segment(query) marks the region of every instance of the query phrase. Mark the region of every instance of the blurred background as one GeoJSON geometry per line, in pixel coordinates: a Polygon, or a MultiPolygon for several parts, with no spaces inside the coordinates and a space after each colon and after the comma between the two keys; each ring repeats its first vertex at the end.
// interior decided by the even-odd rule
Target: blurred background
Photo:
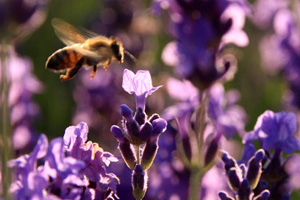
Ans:
{"type": "MultiPolygon", "coordinates": [[[[73,123],[73,117],[76,111],[76,103],[74,99],[74,91],[78,82],[79,77],[63,83],[59,80],[59,75],[45,69],[45,63],[47,59],[52,53],[60,48],[64,47],[64,44],[57,38],[51,25],[51,18],[59,18],[63,19],[76,27],[83,27],[103,35],[109,36],[127,30],[126,36],[122,35],[120,40],[125,39],[124,44],[125,48],[138,58],[140,62],[137,66],[133,66],[126,63],[122,65],[116,64],[112,64],[107,73],[101,68],[93,81],[100,81],[101,74],[110,73],[109,70],[118,70],[123,71],[126,67],[132,70],[145,69],[150,70],[153,80],[153,86],[164,85],[164,76],[170,76],[177,77],[173,69],[164,65],[161,59],[162,48],[172,39],[169,35],[167,25],[163,24],[162,18],[165,16],[154,16],[151,12],[151,1],[129,1],[125,5],[115,0],[111,1],[103,1],[87,0],[83,2],[79,0],[67,1],[49,0],[47,17],[44,23],[34,32],[17,45],[17,50],[20,55],[28,57],[33,61],[33,72],[43,85],[43,91],[39,94],[34,95],[34,101],[40,106],[40,115],[34,122],[37,132],[47,134],[50,138],[62,135],[65,128],[73,123]],[[124,13],[112,13],[116,11],[109,6],[119,6],[119,10],[124,13]],[[151,24],[152,28],[146,28],[142,23],[151,24]]],[[[247,130],[251,130],[256,122],[257,117],[267,109],[275,111],[280,111],[282,107],[282,94],[286,87],[283,79],[277,75],[270,75],[263,70],[259,50],[259,42],[265,32],[258,29],[247,19],[245,30],[248,35],[250,42],[248,46],[244,48],[239,48],[235,47],[234,52],[238,59],[238,69],[234,79],[225,84],[226,89],[233,88],[239,90],[241,94],[240,105],[246,110],[248,117],[247,130]]],[[[173,103],[167,99],[155,108],[154,112],[161,113],[163,108],[173,103]]],[[[123,98],[130,99],[134,102],[133,97],[119,89],[119,93],[123,98]]],[[[154,98],[157,104],[157,99],[162,98],[158,94],[150,97],[149,105],[154,98]]],[[[112,137],[109,129],[111,124],[110,123],[105,131],[106,137],[112,137]]],[[[86,74],[81,78],[88,80],[90,75],[86,74]]],[[[122,82],[121,76],[117,81],[120,87],[122,82]]],[[[100,144],[105,146],[108,143],[103,143],[99,140],[100,144]]],[[[163,97],[169,98],[165,93],[163,97]]],[[[163,87],[160,92],[165,92],[163,87]]],[[[89,137],[94,137],[92,132],[89,137]]],[[[103,123],[98,126],[105,126],[103,123]]],[[[83,73],[83,69],[79,74],[83,73]]],[[[108,104],[110,100],[106,100],[108,104]]]]}
{"type": "MultiPolygon", "coordinates": [[[[27,58],[32,61],[32,72],[41,85],[41,89],[32,96],[32,100],[37,106],[37,111],[31,121],[32,128],[36,134],[45,133],[49,139],[63,136],[65,128],[81,121],[87,122],[89,126],[89,140],[96,142],[106,151],[119,155],[117,148],[117,143],[110,131],[112,124],[121,125],[120,104],[126,104],[134,110],[135,104],[135,99],[121,88],[123,70],[127,68],[135,72],[140,69],[149,70],[152,76],[153,86],[164,85],[163,87],[147,99],[146,112],[150,115],[154,113],[162,114],[165,108],[175,102],[169,97],[165,85],[168,77],[177,77],[173,68],[165,65],[162,61],[161,55],[166,44],[173,40],[170,34],[166,12],[159,15],[153,14],[151,6],[152,1],[114,0],[64,0],[50,0],[47,4],[45,20],[34,32],[19,40],[15,44],[18,56],[27,58]],[[118,37],[123,43],[125,48],[135,56],[140,62],[134,65],[129,61],[121,65],[117,63],[111,64],[107,72],[100,68],[93,80],[89,80],[89,72],[82,69],[74,79],[64,82],[60,82],[59,75],[45,69],[45,64],[49,56],[57,50],[65,46],[55,34],[50,21],[54,18],[60,18],[77,27],[82,27],[102,35],[118,37]]],[[[271,73],[264,68],[259,48],[261,40],[270,30],[257,28],[248,18],[244,28],[249,38],[249,45],[243,48],[234,47],[229,50],[237,57],[238,68],[233,80],[225,83],[226,90],[235,89],[240,92],[240,98],[239,105],[243,107],[247,114],[246,131],[252,131],[258,116],[268,109],[278,112],[284,109],[283,102],[283,95],[287,88],[287,83],[280,73],[271,73]]],[[[24,152],[29,152],[33,146],[28,146],[24,152]]]]}

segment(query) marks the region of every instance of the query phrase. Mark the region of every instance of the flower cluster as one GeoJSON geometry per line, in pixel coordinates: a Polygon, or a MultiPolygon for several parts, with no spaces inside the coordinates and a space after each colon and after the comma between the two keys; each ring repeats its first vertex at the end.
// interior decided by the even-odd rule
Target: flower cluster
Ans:
{"type": "Polygon", "coordinates": [[[108,152],[104,152],[102,148],[99,147],[97,143],[87,142],[87,138],[88,128],[86,124],[82,122],[75,126],[69,126],[66,130],[63,138],[55,138],[48,143],[47,137],[43,134],[39,137],[37,144],[33,150],[29,155],[24,155],[8,162],[8,167],[14,167],[16,171],[16,181],[12,183],[10,191],[16,199],[79,199],[104,199],[116,197],[116,186],[120,181],[114,174],[106,172],[106,168],[112,162],[118,161],[118,159],[108,152]]]}
{"type": "Polygon", "coordinates": [[[265,155],[263,150],[258,150],[253,157],[251,157],[247,164],[243,163],[239,166],[236,161],[232,158],[224,151],[222,158],[225,166],[224,166],[228,180],[228,183],[231,189],[236,193],[235,198],[229,197],[226,192],[219,192],[219,196],[221,200],[237,199],[262,200],[267,200],[271,193],[266,189],[262,190],[256,190],[254,193],[254,190],[257,186],[258,182],[259,182],[262,171],[262,161],[265,155]]]}
{"type": "Polygon", "coordinates": [[[248,37],[242,30],[244,25],[246,12],[248,12],[248,6],[242,1],[228,1],[222,0],[204,1],[163,0],[160,1],[155,1],[154,6],[156,13],[162,8],[169,11],[171,22],[171,32],[175,40],[167,45],[162,55],[164,62],[169,65],[176,66],[176,70],[181,77],[191,80],[196,85],[205,88],[209,86],[214,82],[224,76],[229,69],[235,69],[235,62],[232,56],[226,56],[222,55],[224,50],[227,45],[232,43],[242,47],[248,45],[248,37]]]}
{"type": "Polygon", "coordinates": [[[125,69],[123,77],[123,86],[124,90],[131,94],[134,93],[136,98],[136,111],[134,115],[133,111],[126,105],[121,105],[121,113],[123,120],[123,124],[122,128],[115,125],[111,127],[111,131],[114,136],[119,142],[119,149],[124,160],[128,167],[133,171],[132,176],[132,181],[133,193],[136,199],[142,199],[146,193],[147,187],[147,170],[150,168],[157,153],[159,135],[165,131],[167,124],[164,119],[160,118],[158,114],[153,114],[149,119],[145,111],[146,96],[150,95],[160,87],[153,87],[151,77],[149,72],[140,70],[135,75],[132,71],[125,69]],[[141,151],[141,146],[143,146],[141,151]]]}
{"type": "MultiPolygon", "coordinates": [[[[37,137],[35,132],[32,126],[32,121],[36,118],[39,113],[39,108],[37,104],[33,102],[32,97],[35,94],[42,92],[43,87],[41,83],[32,73],[32,63],[29,59],[18,56],[13,47],[9,47],[9,51],[8,56],[5,60],[5,64],[8,70],[7,74],[8,74],[7,78],[10,84],[10,91],[8,95],[8,105],[10,112],[10,122],[13,128],[12,142],[14,150],[18,153],[20,151],[28,151],[37,142],[37,137]]],[[[0,62],[0,64],[0,70],[2,67],[0,62]]]]}
{"type": "Polygon", "coordinates": [[[282,152],[288,153],[292,153],[296,150],[300,150],[300,141],[291,135],[296,132],[296,116],[292,113],[287,113],[283,112],[277,113],[268,110],[259,117],[255,126],[254,130],[246,134],[244,138],[245,147],[243,156],[239,162],[237,162],[226,153],[223,153],[222,159],[225,165],[226,174],[230,187],[234,192],[234,198],[230,197],[227,193],[221,192],[219,195],[222,200],[227,199],[289,199],[292,188],[297,188],[297,184],[292,183],[292,179],[291,178],[297,174],[295,167],[299,162],[296,156],[288,157],[283,163],[282,152]],[[252,142],[255,140],[259,140],[260,144],[263,149],[256,151],[252,142]],[[275,151],[272,156],[271,151],[275,151]]]}

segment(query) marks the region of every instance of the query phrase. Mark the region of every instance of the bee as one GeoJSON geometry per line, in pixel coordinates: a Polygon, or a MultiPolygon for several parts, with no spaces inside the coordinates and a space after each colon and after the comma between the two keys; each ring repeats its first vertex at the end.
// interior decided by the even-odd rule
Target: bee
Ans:
{"type": "Polygon", "coordinates": [[[98,66],[102,66],[106,71],[112,61],[117,61],[120,63],[124,63],[124,53],[128,54],[132,59],[133,57],[129,52],[125,51],[121,42],[117,38],[111,37],[109,38],[104,36],[98,35],[92,32],[85,30],[85,34],[74,27],[68,23],[60,19],[54,18],[52,21],[52,25],[54,28],[56,34],[59,38],[59,39],[67,46],[54,52],[48,59],[46,63],[46,68],[58,73],[65,72],[65,75],[60,75],[60,79],[64,81],[72,79],[78,72],[82,66],[87,69],[92,69],[92,72],[90,74],[90,79],[93,79],[96,74],[98,66]]]}

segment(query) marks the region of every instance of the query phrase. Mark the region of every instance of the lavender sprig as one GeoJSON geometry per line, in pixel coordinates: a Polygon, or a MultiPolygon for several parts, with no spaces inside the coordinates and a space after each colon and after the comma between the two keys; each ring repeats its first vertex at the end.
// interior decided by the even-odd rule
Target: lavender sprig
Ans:
{"type": "Polygon", "coordinates": [[[111,131],[119,143],[119,149],[124,160],[127,165],[132,171],[132,182],[133,194],[136,199],[139,200],[143,198],[147,190],[147,184],[148,180],[147,175],[147,170],[150,168],[157,153],[159,135],[166,130],[167,123],[164,119],[160,118],[158,114],[154,114],[148,118],[145,112],[145,105],[146,97],[161,87],[153,87],[151,77],[149,72],[140,70],[135,75],[132,71],[125,69],[123,76],[123,85],[124,90],[131,94],[135,94],[136,100],[136,110],[135,114],[127,105],[121,105],[121,114],[123,118],[122,128],[115,125],[111,127],[111,131]]]}

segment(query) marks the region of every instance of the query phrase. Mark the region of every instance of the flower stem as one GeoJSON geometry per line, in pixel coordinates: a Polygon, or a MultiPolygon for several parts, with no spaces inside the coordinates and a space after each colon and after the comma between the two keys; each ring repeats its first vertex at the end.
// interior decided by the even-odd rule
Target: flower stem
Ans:
{"type": "Polygon", "coordinates": [[[208,99],[207,97],[206,90],[199,94],[201,94],[200,99],[201,104],[199,109],[196,112],[196,119],[195,130],[197,138],[197,143],[198,147],[197,149],[197,153],[196,153],[192,155],[197,157],[192,159],[192,160],[197,161],[192,163],[191,173],[190,178],[190,188],[188,200],[198,200],[201,194],[201,188],[202,178],[204,174],[204,136],[205,126],[207,103],[208,99]]]}
{"type": "Polygon", "coordinates": [[[137,164],[141,164],[140,159],[140,145],[136,145],[136,154],[137,164]]]}
{"type": "Polygon", "coordinates": [[[191,200],[198,200],[201,194],[201,186],[203,174],[201,170],[199,168],[195,168],[191,170],[190,181],[189,185],[190,185],[189,191],[189,195],[188,199],[191,200]]]}
{"type": "Polygon", "coordinates": [[[10,158],[10,150],[11,146],[10,143],[10,139],[11,137],[9,133],[10,125],[9,121],[8,100],[8,80],[7,75],[8,75],[6,67],[7,48],[5,40],[4,42],[3,40],[0,47],[1,59],[1,112],[2,118],[0,124],[1,131],[0,146],[1,152],[2,176],[2,180],[3,194],[4,199],[9,199],[8,191],[10,183],[10,171],[6,164],[7,162],[10,158]]]}

